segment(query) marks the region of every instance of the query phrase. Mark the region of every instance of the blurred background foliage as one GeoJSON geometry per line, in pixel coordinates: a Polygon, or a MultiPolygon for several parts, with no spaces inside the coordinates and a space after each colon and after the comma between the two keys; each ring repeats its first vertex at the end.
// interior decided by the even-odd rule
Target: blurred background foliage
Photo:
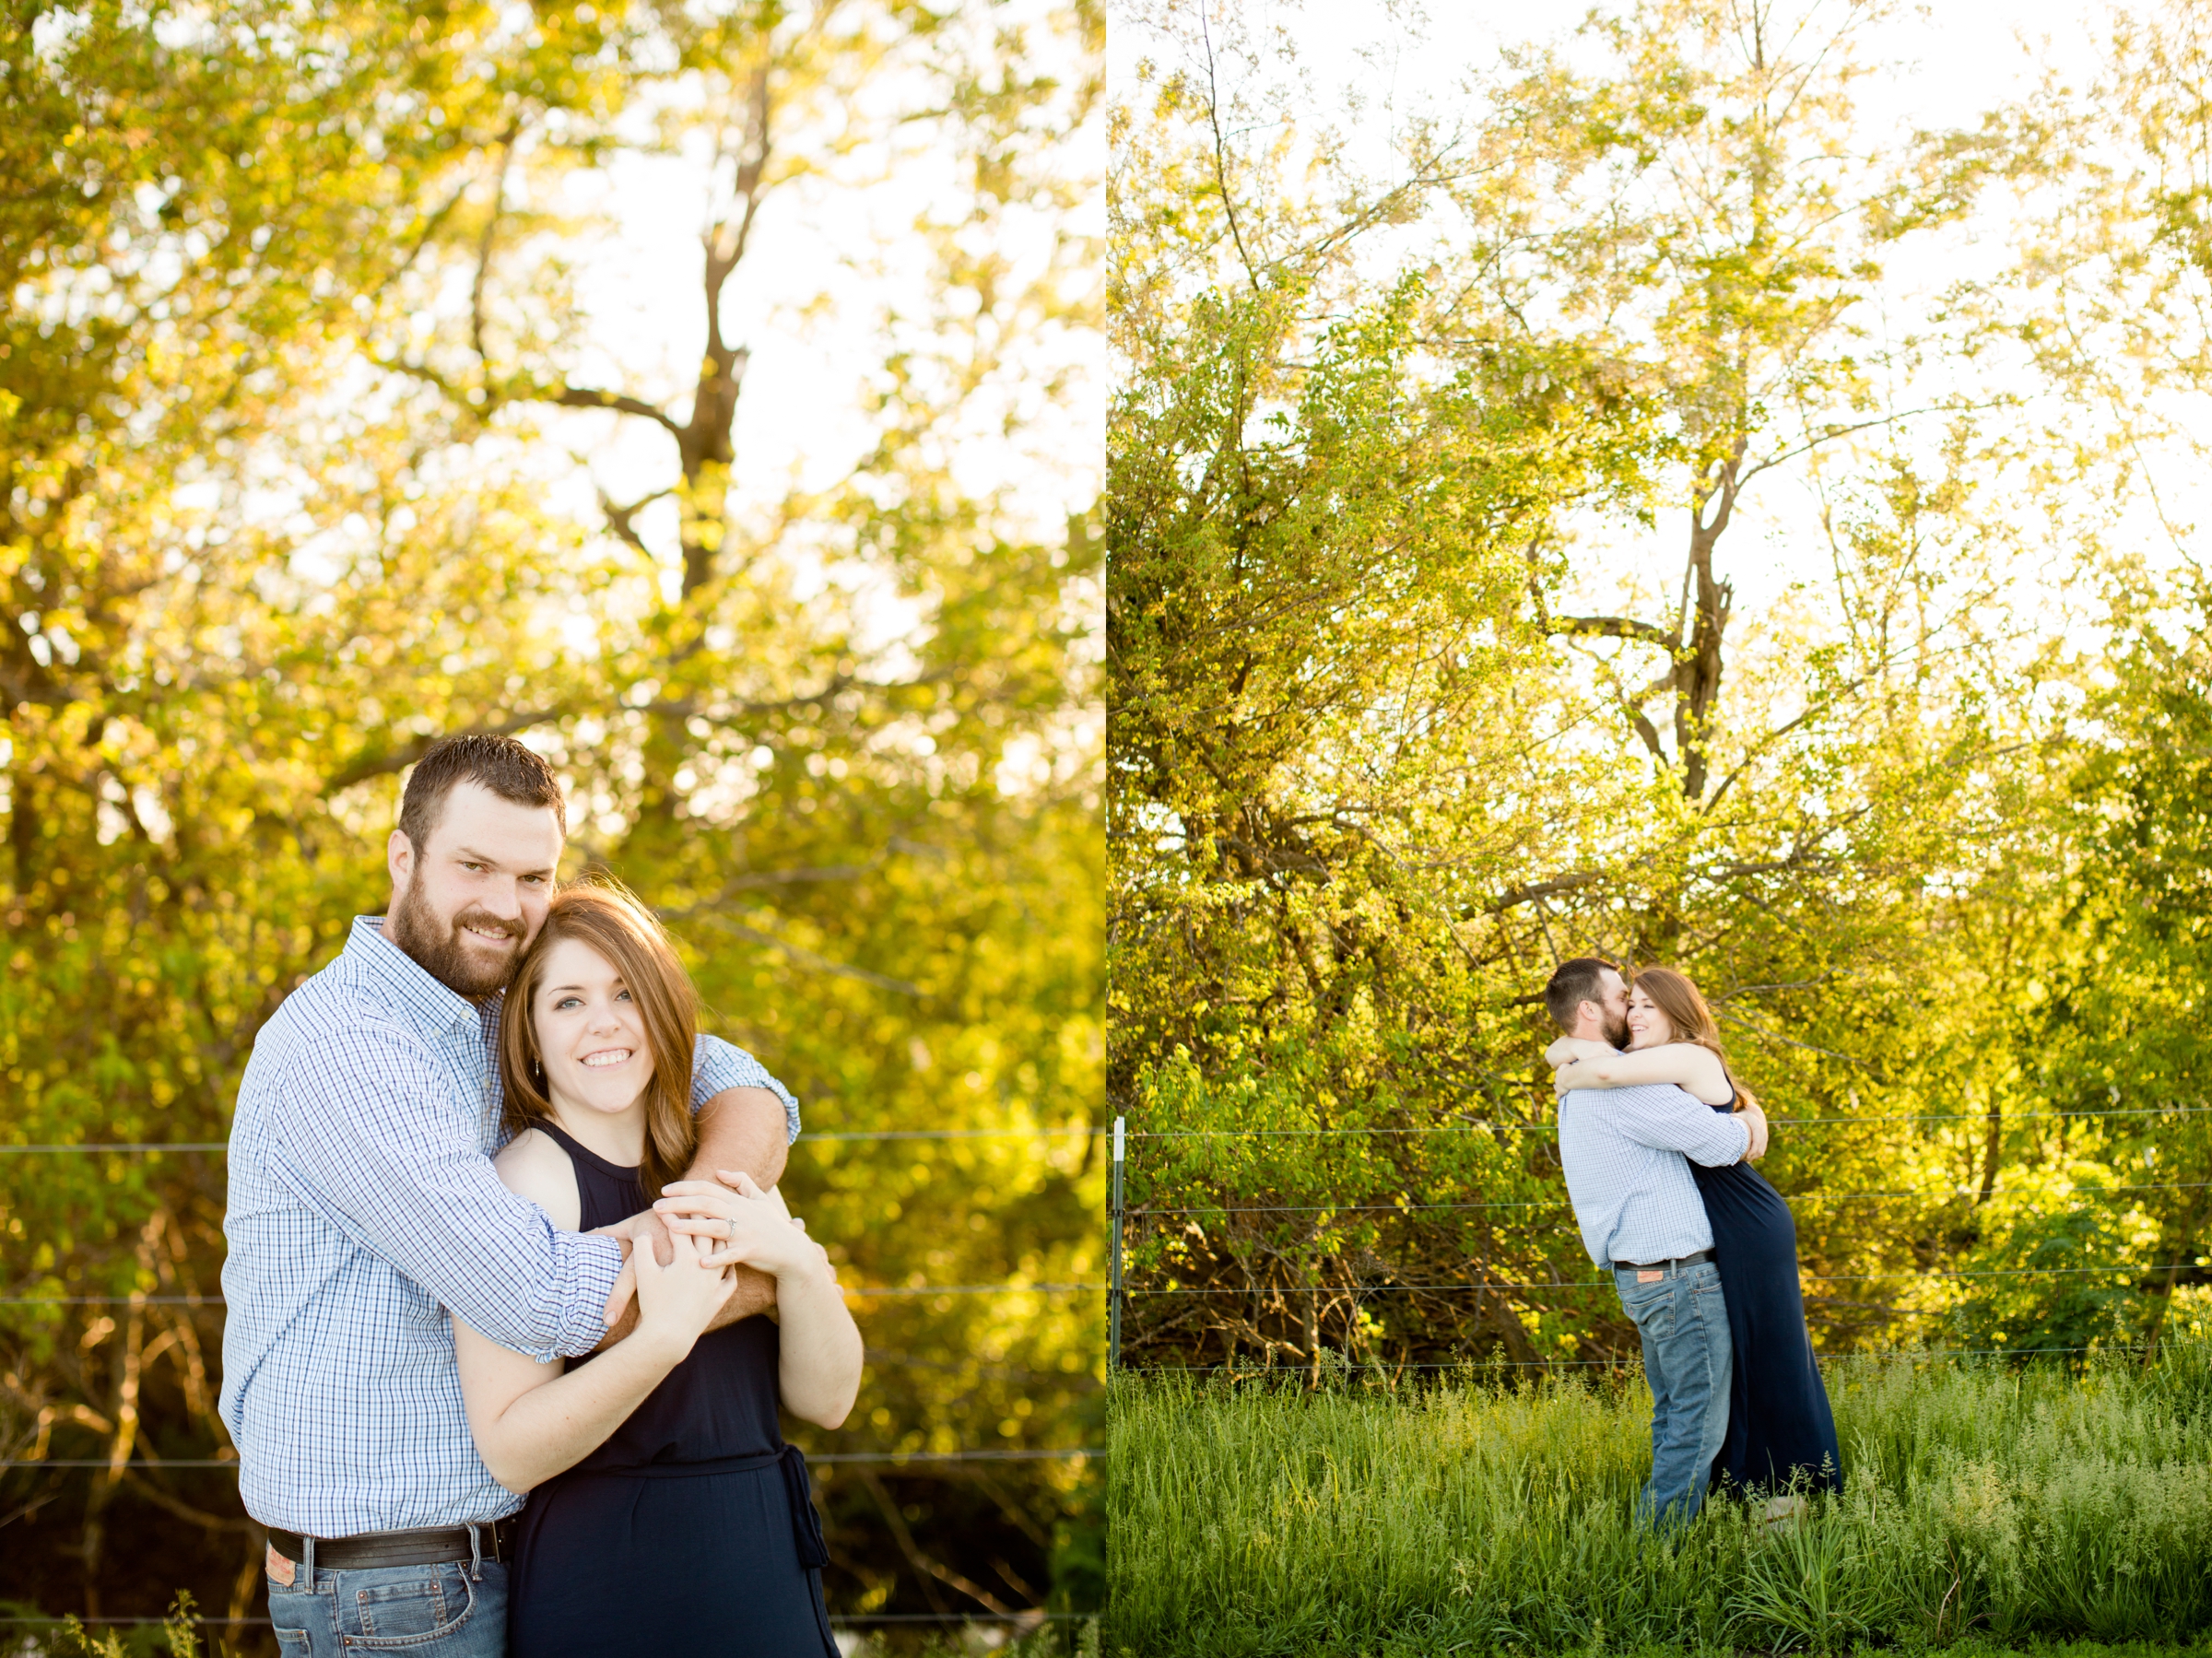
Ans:
{"type": "Polygon", "coordinates": [[[1541,989],[1556,961],[1583,952],[1685,968],[1712,999],[1736,1069],[1780,1123],[1765,1171],[1793,1202],[1817,1348],[2131,1346],[2212,1323],[2212,1104],[2204,1066],[2212,626],[2199,508],[2212,345],[2204,329],[2212,10],[2195,0],[2098,12],[2099,58],[2052,68],[1976,127],[1924,132],[1871,99],[1914,25],[1883,7],[1628,3],[1465,64],[1450,99],[1345,76],[1441,52],[1411,18],[1306,20],[1260,1],[1116,12],[1110,194],[1112,339],[1125,366],[1108,417],[1110,1104],[1133,1128],[1131,1363],[1240,1368],[1601,1361],[1635,1343],[1571,1228],[1556,1159],[1541,989]]]}
{"type": "MultiPolygon", "coordinates": [[[[997,1137],[801,1143],[786,1191],[855,1286],[1089,1284],[1100,1279],[1101,1153],[1089,1134],[1104,1063],[1095,453],[1050,451],[1055,418],[1086,429],[1102,19],[1087,1],[938,8],[895,0],[720,5],[92,4],[0,18],[0,820],[1,997],[6,1144],[219,1142],[253,1032],[386,894],[382,852],[406,766],[441,735],[512,732],[556,760],[571,798],[571,874],[603,864],[664,911],[687,946],[715,1029],[759,1055],[802,1097],[811,1132],[1006,1131],[997,1137]],[[627,360],[583,296],[612,228],[569,187],[688,166],[699,262],[658,367],[627,360]],[[782,475],[737,453],[750,341],[802,325],[837,335],[868,365],[850,392],[851,460],[782,475]],[[816,262],[824,296],[799,320],[763,309],[747,273],[816,262]],[[841,253],[805,233],[853,225],[841,253]]],[[[230,1454],[214,1410],[221,1311],[156,1299],[217,1295],[225,1173],[220,1154],[0,1156],[0,1598],[91,1616],[159,1615],[180,1587],[213,1614],[257,1612],[260,1542],[225,1472],[159,1465],[230,1454]]],[[[1088,1605],[1100,1548],[1082,1462],[826,1467],[833,1612],[923,1614],[1088,1605]]],[[[873,1360],[854,1420],[810,1451],[1049,1451],[1096,1443],[1101,1298],[1040,1291],[859,1300],[873,1360]]]]}

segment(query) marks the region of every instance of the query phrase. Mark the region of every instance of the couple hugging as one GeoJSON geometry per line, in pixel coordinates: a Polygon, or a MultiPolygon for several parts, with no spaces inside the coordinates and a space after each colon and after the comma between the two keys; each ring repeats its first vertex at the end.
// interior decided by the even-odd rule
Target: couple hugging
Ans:
{"type": "Polygon", "coordinates": [[[828,1428],[843,1421],[858,1391],[863,1346],[825,1254],[775,1192],[800,1117],[793,1096],[747,1054],[698,1030],[698,997],[668,938],[648,911],[606,886],[554,887],[566,826],[559,782],[544,760],[511,739],[472,735],[434,747],[413,770],[389,848],[389,912],[356,919],[342,955],[292,993],[259,1034],[239,1095],[230,1144],[222,1416],[239,1451],[244,1505],[269,1531],[266,1590],[279,1649],[288,1655],[397,1649],[450,1658],[714,1650],[835,1658],[819,1582],[825,1553],[801,1455],[780,1437],[779,1407],[828,1428]]]}
{"type": "Polygon", "coordinates": [[[1594,1261],[1612,1273],[1622,1304],[1638,1330],[1653,1403],[1652,1474],[1637,1498],[1640,1520],[1679,1523],[1694,1517],[1713,1481],[1767,1494],[1770,1523],[1797,1514],[1806,1490],[1841,1490],[1841,1464],[1835,1429],[1805,1323],[1794,1223],[1785,1202],[1749,1164],[1764,1155],[1768,1130],[1762,1111],[1730,1075],[1710,1008],[1689,978],[1668,968],[1643,969],[1630,983],[1611,963],[1586,957],[1561,964],[1546,988],[1547,1010],[1565,1034],[1545,1054],[1555,1069],[1561,1161],[1581,1232],[1594,1261]]]}

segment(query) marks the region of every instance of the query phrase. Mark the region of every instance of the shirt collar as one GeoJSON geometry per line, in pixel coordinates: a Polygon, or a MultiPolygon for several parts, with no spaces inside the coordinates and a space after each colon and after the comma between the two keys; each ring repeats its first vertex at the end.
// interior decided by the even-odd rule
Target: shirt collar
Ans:
{"type": "Polygon", "coordinates": [[[443,1031],[461,1024],[478,1027],[500,998],[494,996],[482,1008],[440,982],[383,935],[383,917],[356,916],[343,954],[390,995],[395,1007],[406,1010],[426,1030],[443,1031]]]}

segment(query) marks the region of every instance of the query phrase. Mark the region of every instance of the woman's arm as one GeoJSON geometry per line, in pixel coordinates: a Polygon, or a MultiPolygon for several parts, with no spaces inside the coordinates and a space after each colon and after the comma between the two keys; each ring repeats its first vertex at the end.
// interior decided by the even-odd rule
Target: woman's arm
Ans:
{"type": "Polygon", "coordinates": [[[1677,1085],[1707,1105],[1727,1104],[1734,1091],[1719,1056],[1697,1044],[1677,1042],[1627,1052],[1576,1058],[1555,1071],[1555,1088],[1559,1093],[1588,1088],[1619,1088],[1665,1084],[1677,1085]]]}
{"type": "MultiPolygon", "coordinates": [[[[477,1451],[497,1482],[520,1494],[572,1465],[602,1443],[687,1354],[729,1293],[728,1273],[702,1268],[690,1238],[677,1238],[675,1262],[663,1268],[650,1249],[637,1252],[637,1292],[641,1310],[636,1332],[575,1372],[564,1374],[560,1359],[543,1364],[500,1346],[455,1317],[454,1333],[465,1405],[477,1451]]],[[[572,1168],[565,1152],[544,1136],[530,1135],[535,1146],[519,1140],[496,1160],[501,1179],[512,1189],[574,1224],[580,1207],[572,1168]]]]}
{"type": "Polygon", "coordinates": [[[855,1401],[864,1361],[864,1346],[824,1250],[793,1222],[778,1191],[763,1191],[748,1176],[738,1174],[735,1190],[717,1182],[677,1181],[665,1188],[658,1204],[673,1235],[695,1229],[707,1238],[729,1237],[725,1254],[735,1254],[775,1277],[780,1335],[780,1391],[783,1405],[796,1417],[827,1429],[841,1426],[855,1401]]]}
{"type": "Polygon", "coordinates": [[[1561,1036],[1550,1044],[1544,1055],[1546,1063],[1555,1067],[1563,1066],[1578,1059],[1592,1059],[1611,1056],[1617,1052],[1610,1044],[1599,1041],[1561,1036]]]}

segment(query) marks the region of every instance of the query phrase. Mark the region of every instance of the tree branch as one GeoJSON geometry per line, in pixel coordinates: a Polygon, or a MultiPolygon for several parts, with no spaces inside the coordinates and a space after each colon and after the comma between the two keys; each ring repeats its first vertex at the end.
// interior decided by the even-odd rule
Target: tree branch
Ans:
{"type": "Polygon", "coordinates": [[[919,999],[924,994],[920,985],[843,963],[733,919],[720,912],[719,905],[711,902],[666,913],[666,921],[704,920],[742,939],[780,950],[798,965],[919,999]]]}
{"type": "Polygon", "coordinates": [[[1511,888],[1494,901],[1492,908],[1500,911],[1524,903],[1586,888],[1603,879],[1603,872],[1592,870],[1577,872],[1511,888]]]}
{"type": "Polygon", "coordinates": [[[1672,652],[1680,649],[1678,635],[1655,625],[1632,618],[1614,617],[1559,617],[1546,619],[1546,630],[1550,636],[1608,637],[1634,640],[1653,644],[1672,652]]]}
{"type": "Polygon", "coordinates": [[[998,1616],[1015,1617],[1021,1615],[960,1574],[940,1564],[918,1547],[900,1511],[874,1471],[864,1468],[859,1475],[890,1526],[902,1554],[916,1570],[962,1593],[998,1616]]]}
{"type": "Polygon", "coordinates": [[[1206,5],[1197,7],[1206,59],[1207,86],[1206,96],[1208,120],[1213,133],[1216,179],[1233,241],[1253,288],[1257,291],[1262,285],[1241,234],[1232,191],[1227,177],[1225,143],[1218,117],[1218,94],[1215,58],[1206,5]]]}
{"type": "Polygon", "coordinates": [[[511,123],[498,142],[500,158],[495,173],[492,197],[477,249],[477,264],[471,292],[470,328],[471,344],[480,366],[489,366],[484,335],[484,306],[493,244],[503,204],[505,182],[521,127],[519,120],[511,123]]]}
{"type": "Polygon", "coordinates": [[[684,429],[665,412],[651,404],[627,394],[564,385],[557,389],[535,388],[514,394],[514,400],[546,401],[568,407],[609,410],[651,420],[661,427],[680,442],[685,438],[684,429]]]}
{"type": "Polygon", "coordinates": [[[603,488],[598,490],[598,504],[610,527],[619,538],[641,553],[649,552],[633,523],[636,514],[649,505],[674,493],[673,489],[657,490],[625,506],[618,506],[603,488]]]}

